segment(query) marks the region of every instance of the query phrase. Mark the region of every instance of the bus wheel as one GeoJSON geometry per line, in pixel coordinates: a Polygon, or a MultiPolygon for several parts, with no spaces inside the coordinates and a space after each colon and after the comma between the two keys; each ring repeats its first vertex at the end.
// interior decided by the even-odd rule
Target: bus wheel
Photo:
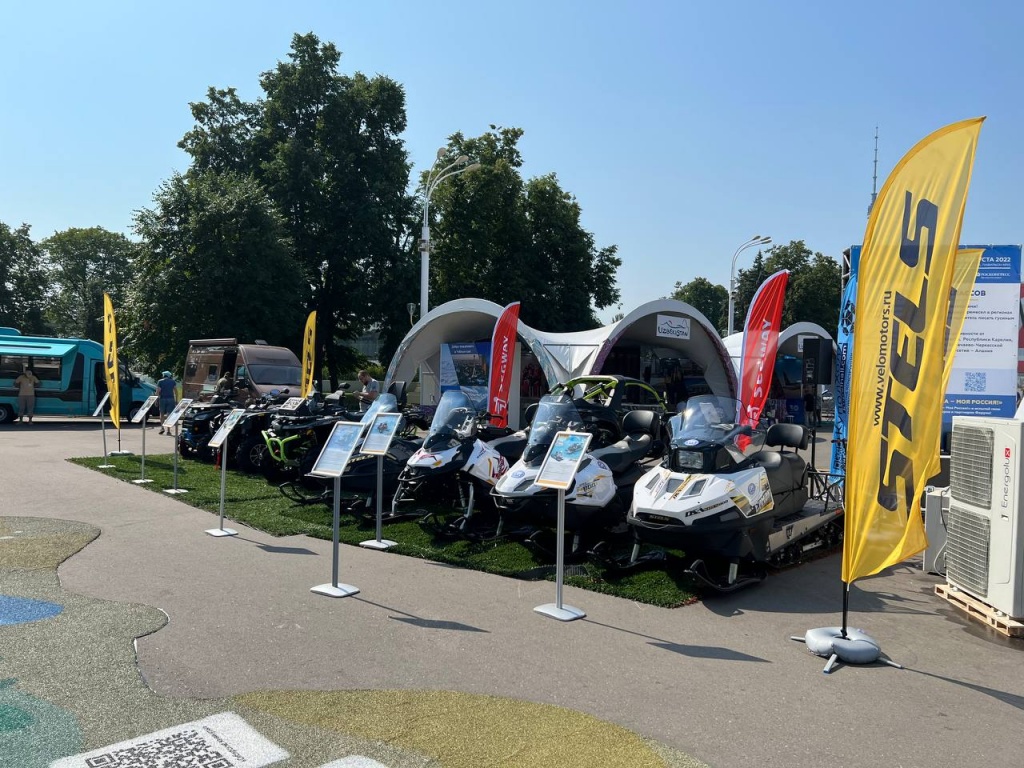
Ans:
{"type": "Polygon", "coordinates": [[[14,409],[10,405],[0,404],[0,424],[12,423],[14,421],[15,415],[14,409]]]}

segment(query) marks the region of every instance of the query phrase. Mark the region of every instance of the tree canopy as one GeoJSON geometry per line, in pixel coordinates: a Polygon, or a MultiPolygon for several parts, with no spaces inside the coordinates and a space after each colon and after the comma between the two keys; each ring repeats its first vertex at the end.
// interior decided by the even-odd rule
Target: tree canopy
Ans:
{"type": "Polygon", "coordinates": [[[697,277],[684,285],[676,281],[675,288],[670,297],[689,304],[702,313],[715,327],[723,332],[727,328],[728,290],[721,285],[713,284],[705,277],[697,277]]]}
{"type": "Polygon", "coordinates": [[[26,334],[47,335],[50,329],[44,318],[44,309],[46,289],[46,276],[39,248],[31,239],[29,224],[24,224],[14,229],[0,221],[0,326],[12,327],[26,334]]]}
{"type": "Polygon", "coordinates": [[[524,181],[520,172],[522,160],[518,145],[523,129],[491,126],[491,130],[473,139],[456,132],[451,138],[449,158],[465,155],[480,163],[480,167],[441,182],[431,197],[429,210],[431,222],[431,306],[466,296],[484,297],[502,305],[518,300],[522,302],[521,319],[533,327],[549,331],[570,331],[598,326],[595,310],[617,303],[616,271],[621,264],[614,245],[598,249],[593,235],[581,226],[581,207],[573,196],[562,189],[554,172],[524,181]]]}

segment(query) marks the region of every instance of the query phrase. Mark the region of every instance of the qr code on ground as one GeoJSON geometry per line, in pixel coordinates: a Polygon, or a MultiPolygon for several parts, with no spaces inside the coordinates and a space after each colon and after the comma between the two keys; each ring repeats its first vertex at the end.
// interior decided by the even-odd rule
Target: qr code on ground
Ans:
{"type": "Polygon", "coordinates": [[[982,393],[987,391],[987,374],[984,372],[966,372],[965,379],[965,392],[976,393],[982,393]]]}
{"type": "Polygon", "coordinates": [[[211,748],[206,739],[201,736],[197,730],[188,730],[168,737],[155,739],[92,757],[86,760],[87,768],[234,768],[236,763],[227,758],[223,753],[211,748]]]}
{"type": "Polygon", "coordinates": [[[233,712],[225,712],[196,721],[175,726],[114,744],[86,753],[59,759],[50,764],[51,768],[261,768],[288,758],[288,753],[259,734],[240,717],[233,712]]]}

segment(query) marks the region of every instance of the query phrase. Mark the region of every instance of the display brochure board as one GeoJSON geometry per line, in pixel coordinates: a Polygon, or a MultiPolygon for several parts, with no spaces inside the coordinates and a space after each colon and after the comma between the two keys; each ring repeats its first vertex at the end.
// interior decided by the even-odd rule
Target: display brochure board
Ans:
{"type": "Polygon", "coordinates": [[[334,478],[341,476],[355,448],[364,426],[355,422],[337,422],[334,427],[314,465],[312,470],[309,474],[317,477],[334,478]]]}
{"type": "Polygon", "coordinates": [[[211,439],[207,446],[213,449],[219,448],[227,438],[231,431],[246,411],[239,408],[231,411],[224,420],[218,430],[211,439]]]}
{"type": "Polygon", "coordinates": [[[103,409],[109,400],[109,392],[107,392],[98,404],[96,408],[92,414],[93,417],[97,417],[101,415],[103,409]]]}
{"type": "Polygon", "coordinates": [[[155,395],[151,395],[146,400],[135,416],[131,419],[131,423],[139,423],[145,420],[149,411],[159,398],[155,395]]]}
{"type": "Polygon", "coordinates": [[[192,403],[194,399],[188,398],[180,400],[167,418],[163,423],[164,428],[169,428],[175,425],[192,403]]]}
{"type": "Polygon", "coordinates": [[[393,438],[397,431],[401,420],[401,413],[378,413],[371,422],[366,436],[360,449],[360,453],[374,455],[385,455],[393,438]]]}
{"type": "Polygon", "coordinates": [[[279,407],[279,411],[295,411],[305,402],[305,398],[299,397],[290,397],[279,407]]]}
{"type": "Polygon", "coordinates": [[[570,487],[589,445],[592,435],[588,433],[570,432],[566,431],[557,433],[546,456],[534,483],[543,487],[566,490],[570,487]]]}

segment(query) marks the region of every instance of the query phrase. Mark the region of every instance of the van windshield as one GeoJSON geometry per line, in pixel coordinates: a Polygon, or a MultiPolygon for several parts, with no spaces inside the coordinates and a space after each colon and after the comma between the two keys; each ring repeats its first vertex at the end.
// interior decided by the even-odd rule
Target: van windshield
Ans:
{"type": "Polygon", "coordinates": [[[248,375],[251,381],[258,385],[297,386],[301,385],[301,370],[299,366],[262,364],[252,364],[247,367],[248,375]]]}

